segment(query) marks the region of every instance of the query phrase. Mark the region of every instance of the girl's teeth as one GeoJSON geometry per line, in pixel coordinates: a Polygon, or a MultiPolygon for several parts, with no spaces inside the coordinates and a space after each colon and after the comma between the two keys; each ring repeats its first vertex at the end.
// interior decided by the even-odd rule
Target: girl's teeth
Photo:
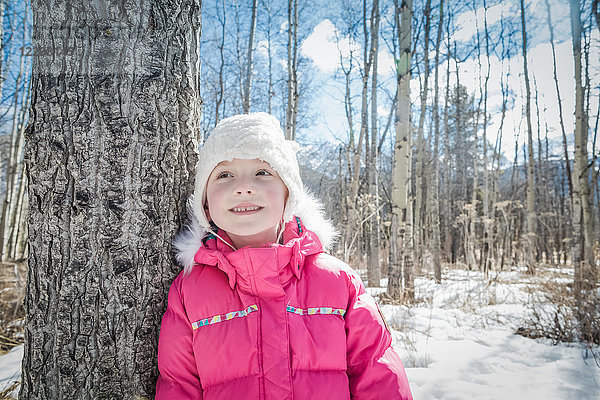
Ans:
{"type": "Polygon", "coordinates": [[[236,212],[253,211],[257,210],[260,208],[258,207],[249,207],[245,208],[234,208],[233,211],[236,212]]]}

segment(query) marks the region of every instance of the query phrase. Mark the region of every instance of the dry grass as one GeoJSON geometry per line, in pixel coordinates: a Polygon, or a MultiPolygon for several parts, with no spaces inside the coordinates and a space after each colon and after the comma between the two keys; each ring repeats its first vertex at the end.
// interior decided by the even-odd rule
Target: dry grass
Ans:
{"type": "Polygon", "coordinates": [[[596,362],[600,367],[600,355],[597,351],[600,341],[600,285],[594,290],[587,290],[579,299],[575,295],[572,276],[559,270],[549,270],[542,279],[537,280],[538,284],[531,288],[530,315],[525,324],[517,329],[516,333],[529,338],[546,338],[551,340],[554,344],[574,342],[580,342],[587,345],[596,362]]]}
{"type": "Polygon", "coordinates": [[[0,400],[14,400],[13,394],[15,390],[19,387],[20,383],[21,382],[13,382],[12,384],[7,387],[2,389],[0,392],[0,400]]]}
{"type": "MultiPolygon", "coordinates": [[[[23,322],[25,313],[23,303],[25,292],[26,278],[26,264],[23,262],[4,262],[0,264],[0,355],[7,353],[11,349],[15,346],[23,343],[23,322]]],[[[3,399],[0,392],[0,399],[3,399]]]]}

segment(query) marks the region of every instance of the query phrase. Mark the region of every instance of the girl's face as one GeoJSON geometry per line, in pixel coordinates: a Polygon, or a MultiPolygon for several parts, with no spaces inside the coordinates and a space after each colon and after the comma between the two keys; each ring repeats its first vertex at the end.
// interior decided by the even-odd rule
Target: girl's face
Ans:
{"type": "Polygon", "coordinates": [[[224,161],[217,165],[209,177],[206,189],[206,194],[208,210],[207,214],[208,220],[212,219],[217,226],[227,232],[237,249],[245,246],[260,247],[267,243],[272,243],[276,241],[280,222],[282,218],[288,193],[287,188],[279,176],[268,163],[257,159],[234,159],[230,161],[224,161]]]}

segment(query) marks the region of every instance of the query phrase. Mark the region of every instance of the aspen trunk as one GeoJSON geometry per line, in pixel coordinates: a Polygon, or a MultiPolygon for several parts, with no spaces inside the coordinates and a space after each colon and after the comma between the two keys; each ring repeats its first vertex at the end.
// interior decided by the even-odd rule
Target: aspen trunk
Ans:
{"type": "MultiPolygon", "coordinates": [[[[448,258],[451,252],[451,248],[450,209],[450,152],[449,111],[450,87],[450,52],[448,49],[446,56],[446,84],[444,100],[444,113],[443,117],[444,127],[444,157],[442,173],[443,190],[442,201],[442,236],[444,239],[443,252],[448,262],[453,263],[452,257],[448,258]]],[[[450,16],[449,16],[446,27],[447,45],[450,49],[450,34],[449,30],[450,16]]]]}
{"type": "Polygon", "coordinates": [[[569,187],[569,195],[572,197],[573,186],[572,181],[571,164],[569,158],[567,137],[564,123],[562,101],[558,80],[555,45],[554,40],[554,30],[551,15],[550,6],[548,0],[545,0],[547,12],[547,21],[550,34],[550,40],[552,51],[554,81],[557,97],[557,102],[559,110],[559,120],[562,136],[563,150],[565,158],[565,165],[567,172],[567,179],[569,187]]]}
{"type": "Polygon", "coordinates": [[[399,49],[400,53],[397,65],[397,79],[399,91],[395,124],[395,130],[396,134],[392,170],[392,193],[391,197],[392,217],[390,247],[390,258],[388,288],[388,293],[391,298],[410,302],[414,300],[413,247],[411,187],[411,111],[410,90],[411,68],[412,0],[403,0],[400,7],[395,0],[395,16],[398,33],[399,49]]]}
{"type": "Polygon", "coordinates": [[[165,309],[169,284],[180,269],[174,263],[171,248],[172,238],[184,217],[187,197],[193,188],[199,115],[198,58],[201,1],[164,2],[143,0],[133,3],[94,0],[74,3],[52,0],[34,0],[34,53],[31,118],[27,131],[26,154],[29,188],[29,249],[24,358],[20,399],[134,399],[153,398],[157,376],[156,354],[160,321],[165,309]]]}
{"type": "MultiPolygon", "coordinates": [[[[353,64],[352,51],[350,54],[350,59],[348,64],[348,68],[345,67],[342,54],[340,51],[340,65],[345,77],[345,86],[344,105],[345,113],[348,125],[348,131],[349,141],[346,147],[346,159],[348,175],[350,178],[350,188],[346,190],[343,198],[343,219],[345,228],[342,233],[342,244],[344,248],[344,261],[349,263],[351,250],[349,246],[357,217],[354,203],[356,196],[353,196],[354,184],[359,179],[354,174],[355,169],[354,162],[357,152],[359,158],[361,147],[357,149],[354,142],[353,114],[351,90],[351,81],[350,77],[353,69],[353,64]]],[[[358,192],[358,183],[355,190],[358,192]]],[[[362,143],[362,139],[358,143],[362,143]]]]}
{"type": "Polygon", "coordinates": [[[296,136],[296,123],[298,103],[299,97],[297,75],[298,59],[298,40],[297,36],[298,22],[298,9],[297,0],[288,0],[288,39],[287,50],[288,86],[288,96],[286,114],[286,120],[285,129],[286,139],[291,140],[295,140],[296,136]]]}
{"type": "MultiPolygon", "coordinates": [[[[223,104],[225,91],[224,73],[225,63],[225,45],[227,13],[225,7],[225,2],[223,2],[222,7],[222,15],[219,15],[219,18],[221,26],[221,36],[218,47],[220,59],[219,60],[219,75],[218,73],[219,89],[215,96],[215,120],[214,124],[217,125],[221,118],[221,105],[223,104]]],[[[223,114],[225,114],[225,110],[223,110],[223,114]]]]}
{"type": "Polygon", "coordinates": [[[373,203],[369,226],[367,250],[368,256],[368,286],[380,286],[381,275],[380,250],[379,215],[379,200],[377,170],[378,127],[377,120],[377,77],[379,22],[379,4],[378,0],[374,0],[371,18],[371,57],[372,69],[371,102],[371,147],[369,159],[369,193],[373,203]]]}
{"type": "Polygon", "coordinates": [[[487,135],[488,123],[488,87],[491,70],[490,53],[490,38],[487,20],[487,5],[486,0],[483,1],[484,10],[484,32],[486,59],[486,73],[483,92],[483,125],[482,130],[483,164],[483,197],[482,201],[483,205],[483,239],[481,255],[481,261],[484,273],[487,276],[490,266],[490,255],[492,244],[491,237],[493,229],[491,225],[492,221],[494,208],[490,198],[490,181],[488,165],[488,139],[487,135]]]}
{"type": "MultiPolygon", "coordinates": [[[[362,251],[358,252],[363,260],[362,254],[366,255],[368,275],[373,273],[368,263],[371,255],[371,229],[370,224],[363,224],[368,221],[371,210],[365,209],[367,218],[364,222],[360,210],[365,207],[361,204],[365,201],[369,204],[370,186],[371,164],[371,156],[369,134],[368,99],[369,88],[370,68],[372,64],[374,50],[367,26],[367,1],[363,1],[363,14],[362,23],[364,39],[363,58],[363,67],[361,77],[362,82],[361,101],[361,131],[360,136],[365,137],[365,158],[364,179],[366,182],[366,191],[363,190],[361,198],[358,196],[354,197],[354,215],[356,229],[362,233],[362,240],[359,241],[363,247],[362,251]]],[[[372,21],[374,9],[372,9],[370,21],[372,21]]],[[[367,283],[369,286],[372,282],[367,283]]],[[[357,186],[358,191],[358,181],[357,186]]]]}
{"type": "Polygon", "coordinates": [[[250,32],[249,33],[247,54],[246,65],[246,74],[244,83],[243,94],[243,113],[250,113],[251,97],[251,86],[253,70],[253,56],[254,36],[256,27],[257,11],[257,0],[253,0],[252,4],[250,32]]]}
{"type": "Polygon", "coordinates": [[[267,37],[267,47],[268,69],[268,91],[267,95],[268,101],[268,113],[272,115],[272,108],[273,86],[273,75],[272,66],[273,62],[272,49],[272,40],[271,36],[272,22],[271,2],[263,5],[267,14],[267,29],[266,33],[267,37]]]}
{"type": "Polygon", "coordinates": [[[531,121],[531,91],[529,77],[527,57],[527,34],[526,29],[524,0],[520,0],[521,14],[522,40],[522,50],[524,74],[526,93],[526,111],[527,133],[527,182],[526,199],[527,229],[525,242],[528,248],[525,248],[527,267],[528,272],[532,274],[535,273],[535,263],[537,226],[535,204],[534,159],[533,142],[533,135],[531,121]]]}
{"type": "Polygon", "coordinates": [[[582,30],[580,4],[579,0],[570,0],[570,9],[573,52],[575,71],[575,148],[573,186],[573,263],[575,270],[575,278],[574,282],[577,295],[581,294],[582,290],[594,287],[597,279],[593,250],[593,229],[589,199],[589,173],[587,149],[587,138],[588,134],[587,115],[584,106],[584,89],[582,79],[582,55],[581,42],[582,30]]]}
{"type": "Polygon", "coordinates": [[[25,177],[26,170],[23,167],[19,183],[19,188],[16,200],[16,205],[15,212],[12,219],[12,232],[10,239],[8,250],[9,250],[9,258],[13,260],[20,260],[20,245],[26,238],[24,235],[23,225],[22,221],[26,215],[26,211],[27,207],[25,205],[26,199],[25,194],[27,183],[25,177]]]}
{"type": "Polygon", "coordinates": [[[427,110],[428,86],[430,70],[429,63],[429,53],[431,4],[431,0],[427,0],[425,4],[424,17],[425,15],[424,32],[424,72],[422,89],[420,99],[420,113],[417,131],[417,141],[416,145],[417,149],[416,153],[417,155],[415,177],[414,233],[415,261],[418,267],[422,264],[425,225],[424,221],[425,209],[425,183],[426,148],[424,136],[424,123],[427,110]]]}
{"type": "Polygon", "coordinates": [[[440,133],[439,108],[439,64],[440,46],[442,37],[444,16],[444,0],[440,0],[440,14],[438,24],[438,30],[436,40],[434,83],[433,117],[434,129],[434,144],[432,162],[432,184],[428,191],[429,209],[431,214],[432,230],[432,244],[431,246],[433,257],[434,276],[436,283],[441,283],[442,279],[441,266],[441,242],[440,238],[439,185],[439,141],[440,133]]]}
{"type": "Polygon", "coordinates": [[[599,32],[600,30],[600,10],[599,3],[600,5],[600,0],[592,0],[592,13],[595,17],[596,22],[599,32]]]}

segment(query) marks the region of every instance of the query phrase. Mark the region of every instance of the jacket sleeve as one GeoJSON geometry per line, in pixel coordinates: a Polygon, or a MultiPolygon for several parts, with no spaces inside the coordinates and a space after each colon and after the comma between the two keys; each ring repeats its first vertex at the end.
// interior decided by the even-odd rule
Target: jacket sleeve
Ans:
{"type": "Polygon", "coordinates": [[[412,400],[412,396],[406,374],[401,360],[395,350],[391,347],[392,339],[391,335],[375,301],[366,291],[359,277],[352,271],[350,275],[350,299],[345,317],[346,325],[348,374],[351,394],[352,399],[361,400],[373,399],[412,400]]]}
{"type": "Polygon", "coordinates": [[[185,400],[202,400],[203,396],[201,385],[198,375],[193,352],[192,339],[192,328],[185,311],[180,292],[181,275],[173,281],[169,292],[167,309],[162,320],[158,348],[158,358],[159,376],[156,389],[156,400],[178,399],[185,400]]]}

